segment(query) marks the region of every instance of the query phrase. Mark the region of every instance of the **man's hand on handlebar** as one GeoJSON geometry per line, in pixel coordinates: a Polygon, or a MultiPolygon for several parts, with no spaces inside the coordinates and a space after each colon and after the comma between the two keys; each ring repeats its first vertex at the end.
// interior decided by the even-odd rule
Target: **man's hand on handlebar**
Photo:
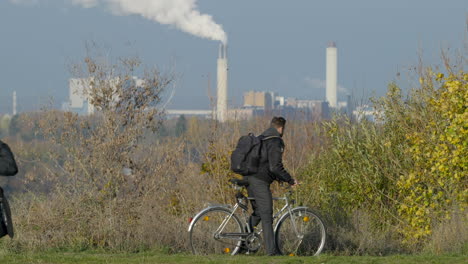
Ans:
{"type": "Polygon", "coordinates": [[[289,185],[291,185],[291,187],[296,187],[301,184],[300,183],[300,182],[295,179],[293,179],[294,181],[294,183],[289,185]]]}
{"type": "Polygon", "coordinates": [[[296,179],[292,178],[290,181],[286,182],[283,183],[285,183],[287,188],[295,187],[299,185],[300,184],[296,179]]]}

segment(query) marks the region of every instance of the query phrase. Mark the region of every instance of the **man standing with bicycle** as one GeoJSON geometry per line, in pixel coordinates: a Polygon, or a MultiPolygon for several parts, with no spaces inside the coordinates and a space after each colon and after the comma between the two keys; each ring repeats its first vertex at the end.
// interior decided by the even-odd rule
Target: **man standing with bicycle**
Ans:
{"type": "Polygon", "coordinates": [[[285,169],[283,165],[282,158],[285,146],[282,137],[284,132],[286,121],[283,117],[274,117],[271,122],[271,127],[261,134],[262,140],[260,161],[258,170],[256,174],[250,175],[245,177],[249,184],[247,188],[249,196],[255,198],[251,203],[254,211],[249,220],[249,224],[252,230],[261,220],[262,224],[264,243],[267,254],[271,256],[280,254],[275,244],[273,228],[273,206],[272,193],[270,189],[270,185],[273,181],[277,180],[281,182],[286,182],[293,186],[298,184],[285,169]]]}
{"type": "Polygon", "coordinates": [[[285,205],[274,217],[278,217],[276,235],[273,231],[273,199],[270,187],[271,183],[276,180],[286,182],[293,186],[298,184],[284,168],[282,161],[284,146],[282,138],[286,121],[283,117],[274,117],[271,123],[271,127],[258,137],[251,133],[241,136],[231,156],[231,170],[236,173],[245,176],[243,180],[236,178],[229,181],[235,189],[240,190],[236,194],[236,202],[235,206],[223,205],[211,205],[202,210],[189,220],[190,245],[194,254],[216,254],[220,253],[234,255],[240,253],[255,253],[260,247],[258,234],[263,234],[266,253],[271,256],[282,254],[304,256],[319,255],[325,246],[326,232],[323,222],[314,211],[305,206],[291,207],[295,201],[289,201],[288,195],[276,199],[285,201],[285,205]],[[254,211],[247,222],[242,221],[248,209],[246,202],[250,200],[254,211]],[[247,187],[250,198],[246,197],[241,191],[243,187],[247,187]],[[262,228],[254,229],[262,221],[262,228]],[[242,218],[235,212],[240,209],[242,218]]]}

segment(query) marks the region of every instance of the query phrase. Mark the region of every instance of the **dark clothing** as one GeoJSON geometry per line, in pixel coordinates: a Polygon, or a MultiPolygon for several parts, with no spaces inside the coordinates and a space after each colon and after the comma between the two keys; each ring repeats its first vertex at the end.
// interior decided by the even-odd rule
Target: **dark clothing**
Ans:
{"type": "Polygon", "coordinates": [[[262,135],[263,137],[260,162],[258,173],[250,176],[245,177],[250,184],[247,188],[249,196],[256,199],[251,201],[253,212],[249,220],[250,227],[258,225],[261,219],[262,224],[263,236],[266,251],[268,255],[277,255],[279,252],[276,247],[274,238],[273,225],[273,205],[272,194],[270,188],[270,184],[275,180],[286,182],[290,184],[294,184],[294,180],[288,172],[284,168],[282,161],[282,156],[284,149],[284,143],[279,132],[274,128],[268,128],[262,135]]]}
{"type": "Polygon", "coordinates": [[[253,197],[256,199],[251,201],[252,207],[254,211],[252,215],[249,220],[249,224],[252,231],[253,227],[258,225],[261,219],[262,224],[263,238],[265,245],[266,251],[268,255],[272,255],[277,254],[277,250],[275,245],[273,227],[273,220],[272,216],[273,212],[272,203],[272,194],[270,190],[270,183],[268,183],[255,177],[247,176],[249,184],[247,188],[249,197],[253,197]]]}
{"type": "Polygon", "coordinates": [[[275,180],[286,182],[290,184],[294,184],[294,181],[291,176],[284,168],[282,161],[282,156],[284,149],[284,143],[279,132],[275,128],[271,127],[261,134],[265,138],[262,142],[261,156],[260,161],[258,173],[248,177],[256,177],[266,182],[271,183],[275,180]]]}
{"type": "Polygon", "coordinates": [[[8,234],[8,230],[7,229],[5,221],[4,223],[3,209],[3,205],[2,205],[4,197],[3,190],[0,186],[0,238],[8,234]]]}
{"type": "Polygon", "coordinates": [[[0,142],[0,176],[13,176],[17,174],[18,170],[13,154],[10,149],[8,145],[1,141],[0,142]]]}
{"type": "Polygon", "coordinates": [[[12,238],[14,237],[14,233],[13,226],[11,218],[11,213],[9,205],[7,200],[5,196],[4,195],[3,190],[0,186],[0,238],[6,235],[8,235],[12,238]]]}
{"type": "MultiPolygon", "coordinates": [[[[10,149],[8,145],[1,141],[0,142],[0,176],[13,176],[17,174],[18,170],[13,154],[10,149]]],[[[0,238],[8,234],[11,238],[14,235],[13,230],[10,211],[8,203],[4,195],[2,188],[0,186],[0,238]]]]}

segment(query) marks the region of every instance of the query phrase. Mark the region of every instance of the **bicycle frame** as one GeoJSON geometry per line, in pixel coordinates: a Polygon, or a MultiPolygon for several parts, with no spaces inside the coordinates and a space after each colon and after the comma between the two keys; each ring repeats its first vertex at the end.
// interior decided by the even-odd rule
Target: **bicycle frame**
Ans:
{"type": "MultiPolygon", "coordinates": [[[[221,233],[224,229],[228,222],[236,212],[237,208],[239,208],[239,203],[236,203],[234,207],[233,207],[230,215],[226,217],[218,228],[215,232],[215,238],[226,238],[243,236],[245,234],[243,233],[227,233],[223,235],[225,236],[220,236],[221,233]]],[[[247,233],[246,235],[248,235],[247,233]]]]}

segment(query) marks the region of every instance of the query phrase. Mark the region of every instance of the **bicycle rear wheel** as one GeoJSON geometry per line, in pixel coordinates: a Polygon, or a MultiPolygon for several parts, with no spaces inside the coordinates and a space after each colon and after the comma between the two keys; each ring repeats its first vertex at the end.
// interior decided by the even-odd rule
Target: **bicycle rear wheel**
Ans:
{"type": "Polygon", "coordinates": [[[239,251],[242,241],[243,227],[237,216],[233,214],[229,209],[222,207],[209,208],[192,220],[190,232],[190,243],[193,254],[201,255],[216,254],[220,254],[235,255],[239,251]]]}
{"type": "Polygon", "coordinates": [[[277,247],[283,255],[312,256],[316,256],[320,254],[324,247],[326,238],[326,231],[325,226],[319,215],[307,208],[303,207],[299,207],[291,210],[291,214],[287,213],[282,216],[277,225],[275,237],[277,247]]]}

